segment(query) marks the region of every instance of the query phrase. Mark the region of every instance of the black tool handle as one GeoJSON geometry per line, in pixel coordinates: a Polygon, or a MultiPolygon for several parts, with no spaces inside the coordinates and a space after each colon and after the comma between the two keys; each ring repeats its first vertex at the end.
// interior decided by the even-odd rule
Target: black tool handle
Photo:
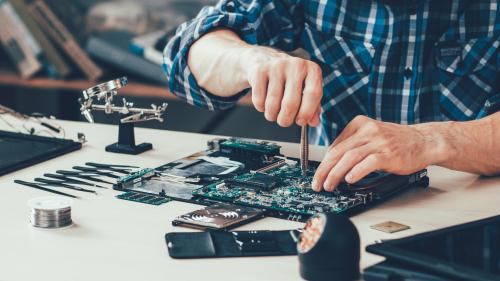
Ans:
{"type": "Polygon", "coordinates": [[[108,184],[112,184],[111,185],[114,183],[107,181],[91,176],[82,175],[84,176],[79,176],[80,178],[92,181],[97,182],[108,184]]]}
{"type": "Polygon", "coordinates": [[[68,183],[72,183],[84,185],[89,186],[95,186],[92,184],[84,181],[73,179],[63,175],[46,173],[44,176],[50,178],[58,179],[68,183]]]}
{"type": "Polygon", "coordinates": [[[137,166],[122,165],[112,164],[106,164],[90,162],[86,162],[85,165],[98,168],[115,168],[113,167],[122,168],[140,168],[137,166]]]}
{"type": "Polygon", "coordinates": [[[68,181],[68,182],[72,180],[67,177],[63,175],[57,174],[45,173],[47,174],[44,174],[45,177],[54,178],[56,179],[68,181]]]}
{"type": "MultiPolygon", "coordinates": [[[[95,182],[97,182],[109,184],[114,184],[111,182],[100,179],[94,177],[78,171],[77,171],[58,170],[57,169],[56,173],[68,176],[72,176],[80,178],[89,180],[95,182]]],[[[95,175],[98,175],[94,173],[92,173],[95,175]]]]}
{"type": "Polygon", "coordinates": [[[107,181],[103,180],[93,176],[87,175],[81,175],[77,176],[74,177],[76,177],[87,180],[95,182],[105,183],[106,184],[111,184],[111,185],[114,183],[107,181]]]}
{"type": "Polygon", "coordinates": [[[131,172],[130,168],[135,168],[133,167],[125,166],[125,167],[122,165],[117,166],[115,165],[101,164],[97,163],[87,162],[86,165],[89,166],[96,168],[101,169],[107,170],[123,174],[130,174],[131,172]]]}
{"type": "Polygon", "coordinates": [[[23,181],[21,180],[14,180],[14,182],[18,184],[28,186],[37,189],[60,195],[78,199],[79,197],[69,194],[58,191],[43,187],[37,184],[23,181]]]}
{"type": "Polygon", "coordinates": [[[98,172],[97,168],[92,167],[76,166],[71,167],[76,170],[87,172],[98,172]]]}
{"type": "Polygon", "coordinates": [[[62,170],[58,170],[55,172],[62,175],[73,176],[77,176],[81,175],[81,172],[79,171],[74,171],[62,170]]]}
{"type": "Polygon", "coordinates": [[[81,166],[74,166],[73,169],[82,171],[87,172],[91,172],[95,173],[99,175],[107,176],[113,178],[119,178],[121,177],[113,174],[114,173],[100,171],[96,168],[87,167],[81,166]]]}
{"type": "MultiPolygon", "coordinates": [[[[69,177],[71,176],[66,176],[59,174],[55,174],[47,173],[43,175],[45,176],[45,177],[58,179],[60,180],[64,180],[65,182],[79,184],[83,185],[96,187],[101,188],[107,188],[87,181],[79,180],[69,177]]],[[[84,175],[82,178],[83,179],[85,179],[84,175]]],[[[90,181],[92,179],[86,179],[90,181]]]]}
{"type": "Polygon", "coordinates": [[[58,128],[50,124],[45,122],[41,122],[40,124],[45,127],[57,133],[60,133],[61,130],[58,128]]]}
{"type": "Polygon", "coordinates": [[[54,180],[42,178],[35,178],[34,180],[38,182],[49,184],[51,184],[61,186],[65,186],[64,182],[59,180],[54,180]]]}
{"type": "Polygon", "coordinates": [[[96,193],[97,193],[96,191],[83,188],[77,187],[67,184],[64,183],[58,180],[54,180],[42,178],[35,178],[34,180],[38,182],[44,183],[71,189],[83,192],[96,193]]]}

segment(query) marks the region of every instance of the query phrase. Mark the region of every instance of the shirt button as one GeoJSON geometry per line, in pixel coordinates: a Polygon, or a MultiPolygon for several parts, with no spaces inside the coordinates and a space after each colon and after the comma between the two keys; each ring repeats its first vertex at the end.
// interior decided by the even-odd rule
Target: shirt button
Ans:
{"type": "Polygon", "coordinates": [[[410,79],[413,73],[411,68],[410,67],[406,67],[406,68],[403,74],[406,79],[410,79]]]}
{"type": "Polygon", "coordinates": [[[410,15],[415,15],[417,11],[417,10],[416,6],[412,6],[414,5],[410,6],[408,11],[410,15]]]}
{"type": "Polygon", "coordinates": [[[235,3],[232,1],[228,1],[226,5],[226,10],[229,12],[235,12],[235,3]]]}
{"type": "Polygon", "coordinates": [[[408,11],[410,15],[415,15],[417,12],[417,5],[416,1],[410,1],[408,11]]]}

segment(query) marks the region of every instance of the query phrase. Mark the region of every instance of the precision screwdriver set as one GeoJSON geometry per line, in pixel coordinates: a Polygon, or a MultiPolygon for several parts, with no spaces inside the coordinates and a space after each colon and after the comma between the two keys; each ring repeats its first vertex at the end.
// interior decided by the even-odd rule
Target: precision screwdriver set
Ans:
{"type": "Polygon", "coordinates": [[[47,173],[43,175],[45,177],[38,177],[32,182],[21,180],[14,180],[15,183],[59,195],[74,198],[80,198],[76,195],[64,192],[61,190],[98,194],[97,189],[110,189],[116,182],[116,180],[128,174],[132,173],[139,168],[135,166],[104,164],[88,162],[83,166],[74,166],[72,170],[58,170],[54,173],[47,173]]]}

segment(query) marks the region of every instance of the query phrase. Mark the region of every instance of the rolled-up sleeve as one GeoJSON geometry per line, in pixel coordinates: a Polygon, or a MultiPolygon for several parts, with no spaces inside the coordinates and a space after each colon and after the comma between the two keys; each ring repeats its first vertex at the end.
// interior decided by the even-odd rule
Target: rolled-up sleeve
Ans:
{"type": "Polygon", "coordinates": [[[198,39],[207,33],[215,29],[225,28],[233,30],[247,43],[274,47],[286,51],[291,51],[295,49],[303,26],[303,11],[300,5],[301,0],[222,0],[215,6],[208,6],[203,8],[197,17],[179,26],[174,37],[168,43],[164,51],[164,62],[163,67],[168,80],[168,86],[171,92],[182,99],[193,105],[207,108],[211,110],[220,109],[225,109],[235,104],[248,90],[243,91],[231,97],[220,97],[213,94],[200,87],[188,66],[187,57],[190,46],[198,39]]]}

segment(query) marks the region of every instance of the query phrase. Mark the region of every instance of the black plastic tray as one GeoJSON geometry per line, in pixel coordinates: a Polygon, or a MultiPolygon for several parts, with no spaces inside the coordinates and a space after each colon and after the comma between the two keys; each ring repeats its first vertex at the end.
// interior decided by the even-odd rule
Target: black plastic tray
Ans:
{"type": "Polygon", "coordinates": [[[43,162],[79,149],[82,147],[81,143],[77,142],[71,140],[40,136],[4,131],[0,131],[0,176],[15,171],[43,162]]]}

